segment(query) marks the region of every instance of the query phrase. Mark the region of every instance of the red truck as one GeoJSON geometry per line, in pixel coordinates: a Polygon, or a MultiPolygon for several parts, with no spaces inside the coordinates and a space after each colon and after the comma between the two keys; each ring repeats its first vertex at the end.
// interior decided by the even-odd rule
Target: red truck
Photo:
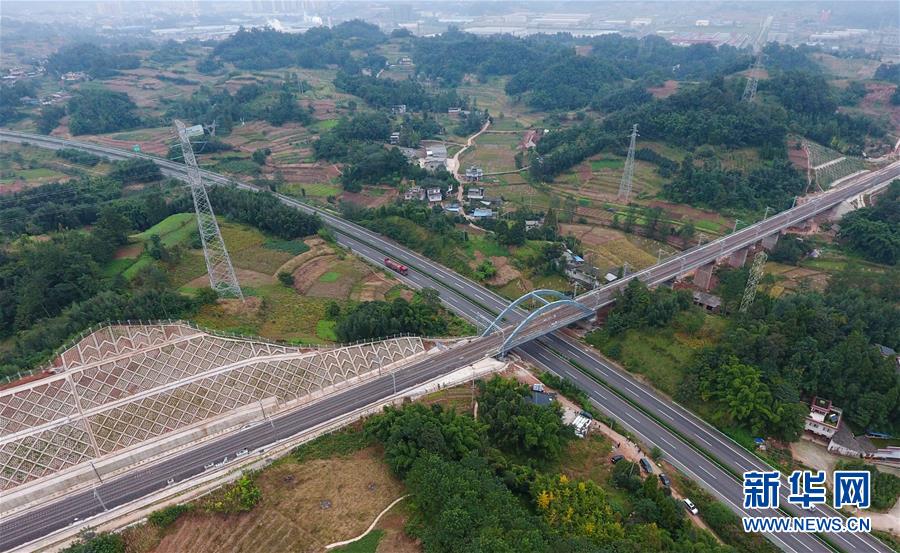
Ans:
{"type": "Polygon", "coordinates": [[[384,261],[385,266],[405,276],[408,272],[408,267],[393,260],[389,258],[385,258],[384,261]]]}

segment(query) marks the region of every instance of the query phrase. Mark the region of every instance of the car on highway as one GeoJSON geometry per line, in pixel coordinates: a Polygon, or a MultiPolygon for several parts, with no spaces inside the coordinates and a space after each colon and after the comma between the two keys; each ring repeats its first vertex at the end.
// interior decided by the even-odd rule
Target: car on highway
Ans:
{"type": "Polygon", "coordinates": [[[615,464],[624,459],[624,455],[618,454],[617,455],[613,455],[610,460],[612,464],[615,464]]]}
{"type": "Polygon", "coordinates": [[[645,457],[640,458],[640,465],[643,470],[648,474],[652,474],[653,473],[653,469],[652,465],[649,460],[645,457]]]}
{"type": "Polygon", "coordinates": [[[686,509],[693,515],[698,515],[699,511],[692,501],[688,498],[684,498],[683,501],[684,504],[686,509]]]}
{"type": "Polygon", "coordinates": [[[249,454],[249,449],[247,448],[243,448],[243,449],[237,452],[235,456],[238,458],[242,457],[249,454]]]}

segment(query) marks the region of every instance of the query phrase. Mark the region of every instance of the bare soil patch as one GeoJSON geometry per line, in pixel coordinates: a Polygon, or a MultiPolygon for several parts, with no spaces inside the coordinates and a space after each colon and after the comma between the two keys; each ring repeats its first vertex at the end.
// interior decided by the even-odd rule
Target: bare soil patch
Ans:
{"type": "Polygon", "coordinates": [[[397,511],[400,506],[400,504],[388,513],[379,521],[378,528],[382,529],[385,533],[378,545],[375,553],[418,553],[422,551],[422,548],[418,541],[407,536],[404,531],[407,516],[397,511]]]}
{"type": "Polygon", "coordinates": [[[666,98],[676,93],[679,87],[679,82],[672,80],[668,80],[660,87],[655,87],[649,88],[646,90],[656,98],[666,98]]]}
{"type": "Polygon", "coordinates": [[[276,275],[281,272],[288,272],[293,273],[294,270],[313,258],[323,255],[330,254],[332,251],[325,241],[317,237],[305,239],[303,242],[311,248],[307,251],[302,253],[287,261],[276,270],[274,274],[276,275]]]}
{"type": "Polygon", "coordinates": [[[294,281],[294,287],[300,294],[306,294],[324,273],[326,273],[337,260],[337,256],[332,254],[330,255],[320,255],[315,257],[296,268],[293,273],[294,281]]]}
{"type": "MultiPolygon", "coordinates": [[[[275,281],[274,276],[263,273],[235,267],[234,269],[239,283],[242,285],[248,285],[255,286],[271,284],[275,281]]],[[[209,285],[209,278],[207,274],[202,275],[188,282],[185,286],[193,288],[201,288],[209,285]]]]}
{"type": "Polygon", "coordinates": [[[262,501],[249,513],[227,517],[202,515],[190,515],[179,521],[154,550],[158,553],[194,553],[321,552],[326,544],[356,536],[363,532],[380,512],[404,492],[402,484],[392,476],[374,448],[369,448],[347,459],[314,460],[301,464],[289,462],[273,466],[259,475],[257,482],[262,491],[262,501]]]}
{"type": "Polygon", "coordinates": [[[388,277],[381,272],[372,270],[362,281],[356,290],[351,295],[352,299],[364,302],[369,301],[384,300],[386,293],[395,285],[399,283],[396,280],[388,277]]]}
{"type": "Polygon", "coordinates": [[[389,203],[393,201],[398,195],[397,189],[390,187],[372,187],[359,193],[347,192],[343,192],[341,196],[342,200],[351,202],[369,208],[376,208],[389,203]],[[380,192],[374,193],[370,190],[379,190],[380,192]]]}
{"type": "Polygon", "coordinates": [[[497,270],[496,275],[489,280],[488,283],[494,286],[502,286],[522,276],[520,272],[511,265],[509,259],[506,257],[492,256],[490,260],[497,270]]]}

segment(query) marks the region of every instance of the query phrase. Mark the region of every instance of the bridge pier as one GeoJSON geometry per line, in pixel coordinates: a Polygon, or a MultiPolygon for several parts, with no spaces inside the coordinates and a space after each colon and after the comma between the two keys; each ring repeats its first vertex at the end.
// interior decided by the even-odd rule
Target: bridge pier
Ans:
{"type": "Polygon", "coordinates": [[[776,233],[765,237],[760,241],[764,250],[770,251],[774,248],[778,241],[780,233],[776,233]]]}
{"type": "Polygon", "coordinates": [[[731,267],[736,268],[742,267],[745,263],[748,255],[749,248],[744,248],[734,252],[730,255],[728,259],[728,263],[731,267]]]}
{"type": "Polygon", "coordinates": [[[713,274],[716,266],[715,262],[696,268],[693,280],[694,285],[707,292],[710,288],[713,274]]]}

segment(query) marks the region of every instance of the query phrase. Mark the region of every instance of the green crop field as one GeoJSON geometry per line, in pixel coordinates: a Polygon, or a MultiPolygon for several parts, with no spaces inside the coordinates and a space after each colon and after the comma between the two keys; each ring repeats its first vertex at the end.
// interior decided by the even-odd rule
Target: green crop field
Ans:
{"type": "Polygon", "coordinates": [[[148,229],[140,233],[131,236],[130,239],[133,242],[137,241],[140,242],[148,241],[153,234],[159,235],[161,239],[165,239],[169,235],[178,231],[183,232],[186,225],[194,221],[195,217],[195,213],[178,213],[170,216],[148,229]]]}
{"type": "Polygon", "coordinates": [[[341,278],[341,273],[334,271],[328,271],[319,276],[318,281],[325,283],[330,283],[335,282],[341,278]]]}

